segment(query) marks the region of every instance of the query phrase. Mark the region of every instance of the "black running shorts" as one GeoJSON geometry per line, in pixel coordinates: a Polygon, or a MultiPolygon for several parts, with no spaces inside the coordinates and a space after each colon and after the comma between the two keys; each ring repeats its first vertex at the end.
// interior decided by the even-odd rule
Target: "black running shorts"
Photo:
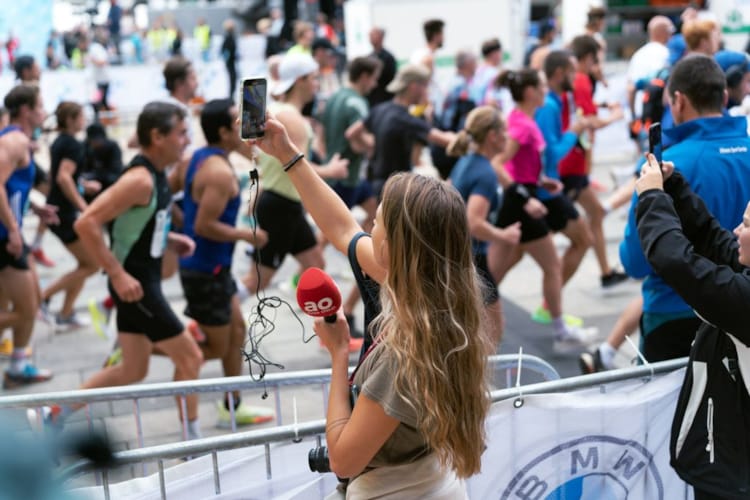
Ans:
{"type": "Polygon", "coordinates": [[[118,332],[141,334],[146,335],[153,343],[176,337],[183,332],[184,326],[172,309],[162,292],[160,281],[141,281],[144,294],[140,301],[134,302],[123,302],[113,289],[111,282],[108,283],[110,293],[115,303],[117,310],[117,324],[118,332]]]}
{"type": "Polygon", "coordinates": [[[220,326],[229,325],[231,318],[231,300],[238,290],[229,267],[225,267],[214,273],[207,273],[181,268],[179,272],[184,295],[187,302],[184,312],[185,315],[192,318],[200,324],[208,326],[220,326]]]}

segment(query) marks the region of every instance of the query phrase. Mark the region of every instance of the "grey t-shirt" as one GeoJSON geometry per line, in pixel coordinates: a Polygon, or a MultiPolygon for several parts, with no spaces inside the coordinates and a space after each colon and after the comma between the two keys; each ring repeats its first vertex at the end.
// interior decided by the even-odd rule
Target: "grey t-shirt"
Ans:
{"type": "Polygon", "coordinates": [[[414,409],[398,395],[395,388],[393,375],[396,371],[396,360],[382,343],[378,343],[365,359],[355,376],[354,383],[361,388],[361,393],[379,404],[384,410],[386,414],[400,421],[399,425],[368,465],[368,469],[390,465],[408,463],[424,456],[429,452],[426,441],[418,429],[417,417],[414,409]]]}

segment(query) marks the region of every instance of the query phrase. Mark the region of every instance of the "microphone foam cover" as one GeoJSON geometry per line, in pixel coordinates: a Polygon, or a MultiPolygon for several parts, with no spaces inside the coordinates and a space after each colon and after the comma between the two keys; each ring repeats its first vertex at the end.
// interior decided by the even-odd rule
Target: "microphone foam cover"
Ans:
{"type": "Polygon", "coordinates": [[[305,313],[313,317],[325,317],[335,315],[341,305],[342,300],[340,291],[331,277],[321,269],[313,267],[305,270],[300,277],[298,282],[296,295],[299,306],[305,313]]]}

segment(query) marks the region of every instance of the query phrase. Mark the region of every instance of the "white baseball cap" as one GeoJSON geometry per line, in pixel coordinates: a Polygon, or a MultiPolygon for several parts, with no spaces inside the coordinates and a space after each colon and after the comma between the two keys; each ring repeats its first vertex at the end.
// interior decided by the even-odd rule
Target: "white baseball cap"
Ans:
{"type": "Polygon", "coordinates": [[[318,71],[319,67],[318,63],[308,54],[286,54],[283,58],[279,65],[278,71],[279,75],[279,80],[275,83],[271,89],[271,95],[276,96],[284,94],[293,86],[297,79],[318,71]]]}

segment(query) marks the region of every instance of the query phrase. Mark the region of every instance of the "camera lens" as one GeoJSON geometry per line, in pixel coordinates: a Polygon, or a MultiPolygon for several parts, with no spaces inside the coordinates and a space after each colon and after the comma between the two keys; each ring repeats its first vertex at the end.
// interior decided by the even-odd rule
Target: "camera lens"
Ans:
{"type": "Polygon", "coordinates": [[[331,471],[330,467],[327,447],[317,447],[310,450],[308,454],[308,461],[309,467],[312,472],[326,473],[331,471]]]}

